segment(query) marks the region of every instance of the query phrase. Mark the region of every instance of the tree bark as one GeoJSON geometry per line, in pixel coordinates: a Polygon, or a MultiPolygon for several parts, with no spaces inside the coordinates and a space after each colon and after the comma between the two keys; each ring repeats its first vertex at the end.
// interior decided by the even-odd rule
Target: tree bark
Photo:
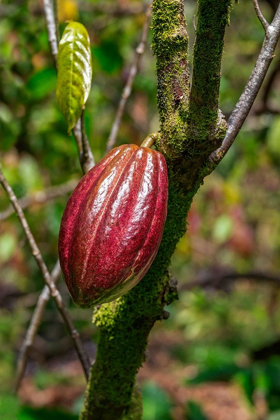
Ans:
{"type": "Polygon", "coordinates": [[[150,331],[156,321],[162,318],[164,308],[177,298],[177,290],[170,282],[168,271],[169,264],[177,243],[186,231],[186,219],[193,198],[203,180],[203,169],[211,152],[220,145],[225,134],[226,127],[219,115],[219,90],[220,68],[225,28],[228,22],[231,2],[227,0],[211,0],[211,8],[208,0],[199,0],[198,28],[208,27],[197,38],[194,59],[194,77],[197,82],[195,89],[190,96],[188,58],[188,38],[185,22],[183,0],[153,0],[153,50],[157,60],[158,92],[158,106],[160,118],[160,134],[155,147],[165,155],[169,172],[169,191],[168,214],[163,237],[157,256],[149,271],[137,286],[128,293],[114,302],[103,305],[94,311],[94,322],[99,327],[100,335],[96,360],[92,368],[80,420],[141,420],[141,399],[135,383],[137,372],[145,360],[145,352],[150,331]],[[208,93],[210,100],[206,102],[203,109],[207,115],[207,124],[203,124],[206,114],[200,118],[196,115],[198,103],[205,97],[203,87],[199,90],[200,79],[209,76],[208,93]],[[218,26],[214,36],[207,49],[201,48],[210,31],[218,26]],[[207,64],[202,75],[197,69],[204,59],[212,63],[207,71],[207,64]],[[211,77],[214,73],[213,84],[211,77]]]}

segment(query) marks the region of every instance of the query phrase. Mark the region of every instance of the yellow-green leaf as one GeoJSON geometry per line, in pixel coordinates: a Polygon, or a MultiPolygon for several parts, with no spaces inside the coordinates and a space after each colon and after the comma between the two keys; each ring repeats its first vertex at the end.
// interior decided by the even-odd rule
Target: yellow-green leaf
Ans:
{"type": "Polygon", "coordinates": [[[61,40],[59,44],[57,60],[57,69],[58,73],[56,95],[59,106],[67,122],[69,132],[76,124],[81,114],[88,97],[90,91],[92,75],[92,66],[90,44],[89,36],[86,29],[82,24],[75,22],[70,22],[65,29],[61,40]]]}

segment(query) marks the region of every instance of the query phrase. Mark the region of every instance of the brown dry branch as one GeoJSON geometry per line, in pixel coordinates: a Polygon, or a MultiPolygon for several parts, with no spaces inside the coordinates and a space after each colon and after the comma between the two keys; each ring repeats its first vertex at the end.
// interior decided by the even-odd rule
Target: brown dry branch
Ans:
{"type": "MultiPolygon", "coordinates": [[[[83,112],[81,117],[72,131],[78,148],[79,158],[83,172],[85,173],[95,165],[94,159],[84,127],[84,123],[83,112]]],[[[57,25],[55,17],[54,9],[52,0],[43,0],[44,11],[47,29],[48,38],[50,45],[51,51],[53,58],[55,67],[56,67],[56,63],[58,48],[57,25]]]]}
{"type": "Polygon", "coordinates": [[[154,1],[150,0],[146,12],[146,18],[144,23],[140,42],[136,49],[133,62],[130,69],[126,84],[122,92],[121,98],[118,107],[116,115],[107,143],[106,152],[113,148],[116,142],[117,136],[120,126],[126,104],[128,99],[131,94],[133,82],[138,71],[139,66],[141,58],[145,50],[148,35],[150,18],[152,9],[151,8],[152,2],[154,1]]]}
{"type": "MultiPolygon", "coordinates": [[[[34,311],[20,351],[17,362],[17,367],[15,384],[14,388],[17,393],[25,373],[29,352],[32,346],[43,316],[46,305],[50,298],[50,291],[47,285],[43,289],[38,300],[34,311]]],[[[51,276],[52,281],[55,285],[59,277],[61,271],[59,261],[57,261],[52,271],[51,276]]]]}
{"type": "MultiPolygon", "coordinates": [[[[15,390],[18,390],[25,371],[29,350],[33,343],[39,327],[44,311],[46,305],[51,295],[55,300],[55,295],[59,296],[60,304],[64,310],[62,317],[68,330],[74,340],[74,344],[83,367],[87,379],[88,377],[90,362],[84,350],[80,341],[79,334],[75,329],[68,312],[63,303],[60,295],[55,286],[55,282],[59,276],[60,270],[59,262],[58,261],[50,278],[54,292],[53,293],[44,275],[47,284],[44,288],[40,295],[22,346],[17,366],[17,375],[15,385],[15,390]]],[[[74,136],[78,149],[80,163],[84,174],[93,167],[95,163],[86,134],[84,124],[84,112],[73,130],[74,136]]],[[[54,5],[51,0],[44,0],[43,3],[47,27],[48,37],[55,66],[56,68],[56,64],[58,41],[58,26],[55,12],[56,4],[54,5]]],[[[42,202],[49,198],[55,198],[63,193],[68,192],[69,184],[71,184],[70,192],[74,189],[73,181],[69,181],[63,188],[57,188],[47,192],[44,198],[41,193],[37,198],[42,202]]],[[[33,196],[31,199],[27,197],[21,200],[25,207],[35,201],[33,196]]],[[[6,212],[8,214],[8,208],[6,212]]]]}
{"type": "Polygon", "coordinates": [[[49,272],[43,259],[34,237],[30,229],[21,207],[11,187],[5,178],[0,165],[0,183],[7,194],[16,213],[19,219],[23,229],[30,248],[35,259],[42,274],[46,284],[50,290],[50,294],[54,300],[57,307],[63,319],[67,329],[73,340],[74,346],[83,368],[86,378],[88,378],[90,365],[89,359],[82,345],[78,331],[76,330],[69,313],[62,300],[61,294],[56,287],[49,272]]]}
{"type": "MultiPolygon", "coordinates": [[[[42,204],[46,202],[62,196],[69,193],[73,191],[73,190],[77,184],[77,180],[73,179],[63,184],[49,187],[42,191],[35,192],[34,194],[26,196],[18,200],[21,207],[23,209],[35,204],[42,204]]],[[[10,216],[15,213],[14,212],[13,208],[10,204],[4,211],[0,212],[0,221],[4,220],[10,216]]]]}
{"type": "Polygon", "coordinates": [[[274,57],[274,52],[280,36],[280,5],[279,5],[271,24],[266,28],[264,42],[254,68],[241,96],[234,109],[228,121],[227,130],[226,135],[220,147],[210,155],[209,159],[210,161],[210,166],[212,165],[216,166],[224,157],[233,143],[250,111],[266,75],[271,62],[274,57]]]}

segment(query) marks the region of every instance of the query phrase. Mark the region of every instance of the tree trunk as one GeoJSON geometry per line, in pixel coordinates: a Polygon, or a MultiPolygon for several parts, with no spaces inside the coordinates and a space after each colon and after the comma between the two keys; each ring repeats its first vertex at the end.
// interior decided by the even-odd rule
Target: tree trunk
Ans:
{"type": "Polygon", "coordinates": [[[220,115],[218,106],[219,96],[220,68],[225,28],[229,18],[230,0],[200,0],[197,16],[197,37],[194,52],[194,70],[193,79],[195,83],[190,93],[188,59],[188,36],[186,30],[183,0],[153,0],[153,50],[157,60],[158,90],[158,104],[161,127],[159,139],[156,146],[165,156],[169,171],[169,191],[168,214],[163,237],[157,256],[149,271],[136,287],[128,293],[114,302],[106,304],[95,310],[94,321],[99,328],[100,334],[96,360],[92,368],[80,420],[141,420],[141,398],[136,386],[136,375],[145,360],[145,352],[150,331],[157,320],[164,318],[163,313],[164,307],[177,299],[177,289],[171,284],[168,269],[172,255],[179,240],[186,231],[186,219],[193,198],[203,180],[205,166],[210,153],[220,146],[225,133],[226,125],[220,115]],[[205,49],[205,40],[209,39],[209,34],[214,34],[210,43],[205,49]],[[203,70],[200,63],[204,63],[203,70]],[[206,95],[205,84],[208,90],[206,95]]]}

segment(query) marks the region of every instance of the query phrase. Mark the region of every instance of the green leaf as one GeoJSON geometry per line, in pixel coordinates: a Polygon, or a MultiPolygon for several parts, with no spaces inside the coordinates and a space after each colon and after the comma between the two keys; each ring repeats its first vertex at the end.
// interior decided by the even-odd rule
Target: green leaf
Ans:
{"type": "Polygon", "coordinates": [[[189,384],[199,384],[204,382],[208,382],[227,381],[231,380],[234,376],[243,371],[243,369],[234,364],[228,364],[215,368],[205,369],[198,373],[196,377],[187,380],[186,383],[189,384]]]}
{"type": "Polygon", "coordinates": [[[186,418],[189,420],[208,420],[208,418],[205,414],[200,406],[200,405],[193,401],[188,401],[187,405],[186,414],[186,418]]]}
{"type": "Polygon", "coordinates": [[[143,420],[171,420],[170,410],[172,406],[170,401],[168,397],[165,392],[161,389],[153,382],[149,382],[144,385],[142,390],[143,402],[143,420]]]}
{"type": "Polygon", "coordinates": [[[122,68],[123,62],[122,56],[119,51],[118,45],[112,40],[103,40],[98,46],[93,47],[92,50],[93,57],[97,59],[99,65],[103,71],[109,74],[113,74],[122,68]]]}
{"type": "Polygon", "coordinates": [[[37,100],[37,101],[43,99],[48,95],[54,91],[56,84],[56,74],[54,68],[45,68],[32,75],[28,81],[26,86],[30,94],[32,99],[37,100]]]}
{"type": "Polygon", "coordinates": [[[68,124],[68,133],[75,126],[81,114],[88,97],[90,91],[92,75],[92,68],[90,44],[90,40],[86,29],[82,24],[75,22],[70,22],[65,29],[59,45],[57,60],[57,68],[58,74],[56,94],[58,104],[68,124]]]}
{"type": "Polygon", "coordinates": [[[23,407],[20,412],[17,418],[19,420],[50,420],[48,419],[57,420],[78,420],[78,417],[72,414],[60,411],[61,410],[51,410],[43,408],[39,409],[35,409],[30,407],[23,407]]]}
{"type": "Polygon", "coordinates": [[[0,397],[0,418],[2,419],[13,420],[18,420],[19,404],[18,400],[15,396],[7,394],[1,394],[0,397]]]}

